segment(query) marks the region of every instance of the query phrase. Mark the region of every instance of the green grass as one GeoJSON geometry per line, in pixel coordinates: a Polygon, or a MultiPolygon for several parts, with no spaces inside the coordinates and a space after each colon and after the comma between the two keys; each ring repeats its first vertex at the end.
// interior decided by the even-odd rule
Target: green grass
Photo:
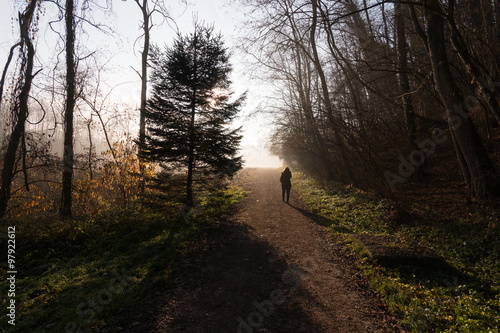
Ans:
{"type": "Polygon", "coordinates": [[[435,210],[420,203],[414,203],[406,207],[411,217],[410,221],[400,222],[395,207],[387,200],[351,187],[346,187],[336,184],[322,184],[302,174],[295,173],[294,187],[301,195],[310,210],[318,216],[317,221],[327,227],[333,236],[353,251],[359,251],[358,267],[369,277],[373,288],[379,292],[391,312],[412,332],[499,332],[500,326],[500,227],[498,211],[478,208],[472,211],[462,208],[463,204],[454,204],[435,210]],[[357,233],[396,235],[404,239],[413,240],[434,250],[446,260],[449,265],[442,267],[417,267],[401,265],[396,267],[385,267],[370,260],[362,248],[348,240],[348,235],[357,233]]]}
{"type": "MultiPolygon", "coordinates": [[[[182,214],[180,204],[171,203],[160,211],[152,209],[128,210],[111,210],[95,215],[65,221],[53,216],[1,221],[2,233],[6,232],[8,226],[16,226],[16,327],[7,324],[6,308],[8,299],[2,296],[3,313],[0,322],[3,332],[81,332],[105,330],[112,331],[136,317],[143,309],[142,305],[159,290],[163,290],[169,283],[172,273],[183,267],[189,254],[196,249],[198,239],[211,222],[225,214],[230,206],[242,200],[246,194],[242,189],[230,188],[200,199],[197,207],[188,213],[182,214]]],[[[8,285],[4,278],[0,283],[2,295],[7,295],[8,285]]],[[[8,248],[3,239],[2,247],[8,248]]]]}

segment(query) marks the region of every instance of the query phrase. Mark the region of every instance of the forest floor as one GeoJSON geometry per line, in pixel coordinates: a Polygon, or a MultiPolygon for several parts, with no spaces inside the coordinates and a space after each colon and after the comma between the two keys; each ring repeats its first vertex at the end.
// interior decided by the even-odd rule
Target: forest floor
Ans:
{"type": "Polygon", "coordinates": [[[310,213],[293,190],[289,204],[282,202],[279,174],[275,169],[245,169],[236,180],[237,185],[251,192],[232,214],[216,223],[207,233],[199,250],[193,255],[188,267],[178,274],[174,283],[150,298],[140,318],[121,332],[294,332],[403,332],[381,302],[379,296],[369,289],[369,284],[356,267],[354,257],[332,240],[325,228],[316,223],[314,214],[310,213]]]}

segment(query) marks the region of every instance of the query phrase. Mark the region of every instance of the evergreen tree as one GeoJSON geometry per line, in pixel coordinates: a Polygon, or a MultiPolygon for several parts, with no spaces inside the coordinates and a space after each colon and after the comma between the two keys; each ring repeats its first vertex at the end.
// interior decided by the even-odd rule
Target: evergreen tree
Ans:
{"type": "Polygon", "coordinates": [[[216,175],[226,175],[231,176],[242,167],[242,158],[237,156],[241,138],[238,129],[230,129],[228,125],[240,109],[244,96],[232,101],[229,76],[232,68],[229,62],[229,56],[220,35],[213,35],[213,28],[195,25],[195,32],[186,36],[178,35],[172,47],[167,47],[163,53],[156,49],[152,49],[152,75],[151,80],[153,84],[152,95],[148,102],[146,113],[147,135],[144,152],[145,157],[162,163],[164,167],[186,171],[186,193],[188,206],[193,204],[193,182],[196,176],[210,177],[216,175]]]}

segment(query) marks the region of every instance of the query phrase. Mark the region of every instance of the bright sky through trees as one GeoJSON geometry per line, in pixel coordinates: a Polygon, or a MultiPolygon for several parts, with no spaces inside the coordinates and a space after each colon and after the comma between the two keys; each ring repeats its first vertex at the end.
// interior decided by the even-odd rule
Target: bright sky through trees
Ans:
{"type": "MultiPolygon", "coordinates": [[[[282,164],[277,157],[270,155],[264,146],[271,120],[260,117],[247,117],[262,101],[258,96],[258,87],[247,79],[244,66],[238,53],[234,48],[241,24],[245,17],[244,13],[238,11],[236,5],[230,5],[224,0],[209,1],[201,0],[190,0],[188,6],[177,0],[166,1],[173,20],[166,21],[161,24],[161,18],[157,17],[151,33],[153,43],[161,47],[172,42],[176,34],[175,28],[184,34],[193,30],[193,20],[214,24],[215,31],[221,33],[232,54],[231,60],[234,66],[233,77],[233,85],[237,96],[248,89],[248,98],[241,115],[236,121],[235,126],[243,125],[242,153],[248,167],[277,167],[282,164]]],[[[140,79],[136,71],[140,70],[140,59],[141,41],[136,39],[141,35],[140,24],[142,14],[133,0],[113,1],[113,13],[104,14],[94,11],[95,15],[101,16],[103,21],[114,32],[108,35],[90,28],[86,28],[88,35],[82,37],[86,48],[90,50],[98,50],[98,60],[105,64],[106,71],[103,77],[104,85],[109,90],[114,86],[112,103],[127,105],[134,109],[138,109],[140,104],[140,79]]],[[[13,20],[17,15],[17,10],[22,10],[24,5],[15,7],[14,0],[5,0],[0,2],[0,64],[3,68],[9,49],[17,39],[17,23],[13,20]]],[[[56,34],[47,27],[46,21],[53,18],[49,8],[54,5],[46,4],[47,12],[40,25],[39,39],[37,43],[38,63],[45,63],[43,59],[52,59],[56,34]]]]}

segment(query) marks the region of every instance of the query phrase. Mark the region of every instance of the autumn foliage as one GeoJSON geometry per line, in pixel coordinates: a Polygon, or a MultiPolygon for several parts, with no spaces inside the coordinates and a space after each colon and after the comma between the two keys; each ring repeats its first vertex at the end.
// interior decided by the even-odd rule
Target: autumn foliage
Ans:
{"type": "MultiPolygon", "coordinates": [[[[135,145],[122,141],[113,145],[113,150],[105,152],[101,158],[95,164],[99,165],[98,169],[93,171],[93,175],[81,165],[84,169],[79,171],[73,182],[73,198],[74,202],[73,209],[75,215],[90,215],[114,208],[131,208],[140,201],[142,176],[151,180],[154,176],[157,168],[153,163],[143,163],[143,174],[139,172],[139,163],[135,145]]],[[[8,215],[17,217],[57,212],[62,183],[57,178],[51,179],[46,173],[49,167],[45,166],[31,172],[31,177],[40,180],[26,187],[22,181],[22,177],[17,177],[14,182],[15,188],[11,201],[8,215]]],[[[145,197],[154,191],[146,188],[145,197]]],[[[54,171],[58,169],[55,164],[49,168],[54,171]]]]}

